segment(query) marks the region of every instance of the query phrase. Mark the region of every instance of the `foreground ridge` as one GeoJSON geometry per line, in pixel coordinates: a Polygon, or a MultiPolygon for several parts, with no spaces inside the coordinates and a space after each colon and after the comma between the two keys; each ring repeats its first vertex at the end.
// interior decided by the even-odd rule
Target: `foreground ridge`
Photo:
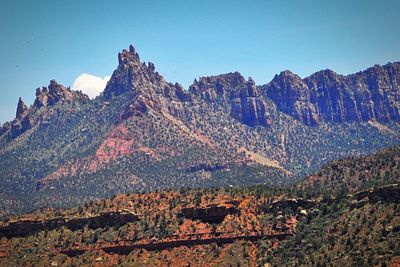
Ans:
{"type": "Polygon", "coordinates": [[[317,255],[321,249],[326,253],[338,253],[338,249],[344,245],[347,252],[350,246],[345,239],[353,234],[353,226],[348,225],[346,218],[355,219],[357,215],[366,216],[373,210],[377,210],[378,220],[376,224],[381,225],[382,212],[396,211],[383,230],[370,224],[373,217],[357,224],[360,228],[358,235],[353,236],[354,241],[353,248],[362,251],[354,255],[348,251],[346,255],[351,255],[345,263],[339,258],[328,257],[318,261],[349,266],[361,260],[356,256],[365,253],[371,262],[396,262],[396,251],[400,249],[397,243],[400,219],[399,209],[400,199],[400,184],[393,184],[360,191],[353,194],[329,196],[315,195],[311,198],[306,198],[289,191],[269,189],[265,187],[207,190],[153,192],[148,194],[117,195],[112,199],[89,204],[70,210],[49,211],[21,216],[0,224],[0,264],[6,262],[18,264],[23,257],[18,256],[30,249],[26,262],[33,265],[46,263],[66,265],[88,262],[96,262],[106,266],[112,266],[116,264],[151,264],[160,265],[162,260],[180,267],[195,261],[204,253],[204,263],[215,265],[228,262],[239,264],[261,265],[271,263],[279,265],[285,262],[291,265],[307,266],[314,260],[307,255],[317,255]],[[376,244],[385,244],[393,241],[392,250],[383,250],[386,255],[385,259],[379,259],[373,250],[376,244]],[[369,251],[360,245],[364,234],[364,228],[369,229],[369,251]],[[71,218],[56,227],[49,223],[61,218],[71,218]],[[294,258],[287,251],[291,250],[308,254],[294,258]],[[321,245],[315,246],[309,241],[318,237],[322,241],[321,245]],[[17,232],[11,232],[15,225],[25,225],[17,232]],[[33,229],[39,222],[48,228],[33,229]],[[35,231],[21,233],[20,230],[30,228],[35,231]],[[44,256],[37,258],[37,252],[44,256]]]}

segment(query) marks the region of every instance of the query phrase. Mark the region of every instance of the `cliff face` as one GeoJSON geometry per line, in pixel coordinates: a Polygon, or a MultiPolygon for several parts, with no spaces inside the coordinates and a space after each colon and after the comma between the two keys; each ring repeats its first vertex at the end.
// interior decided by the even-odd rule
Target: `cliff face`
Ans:
{"type": "Polygon", "coordinates": [[[308,87],[302,79],[297,75],[289,71],[284,71],[277,75],[265,88],[261,88],[266,91],[266,96],[270,98],[277,106],[280,110],[284,112],[307,125],[317,125],[319,120],[315,107],[311,102],[311,93],[308,87]]]}
{"type": "Polygon", "coordinates": [[[183,110],[181,102],[190,101],[190,96],[179,83],[174,84],[166,82],[164,78],[156,71],[153,63],[142,63],[139,56],[131,44],[128,50],[124,50],[118,54],[118,59],[119,63],[117,68],[114,72],[103,93],[103,98],[108,101],[117,96],[127,92],[132,94],[132,101],[123,112],[122,119],[126,119],[131,116],[143,114],[150,109],[166,112],[177,117],[183,116],[183,110]]]}
{"type": "Polygon", "coordinates": [[[55,80],[51,80],[48,87],[43,87],[42,89],[38,88],[36,90],[36,98],[33,105],[32,109],[38,109],[42,107],[48,107],[53,106],[60,101],[70,101],[68,102],[77,101],[81,101],[85,102],[89,100],[88,96],[78,91],[74,91],[69,88],[64,87],[63,85],[59,84],[55,80]]]}
{"type": "Polygon", "coordinates": [[[196,95],[211,103],[217,103],[230,106],[231,116],[245,124],[251,126],[258,126],[256,125],[268,126],[271,122],[270,115],[267,110],[267,106],[265,101],[256,87],[254,81],[250,78],[247,82],[239,72],[235,72],[216,76],[202,77],[199,81],[195,80],[194,84],[189,88],[189,92],[194,95],[196,95]]]}
{"type": "Polygon", "coordinates": [[[374,120],[381,122],[400,121],[400,63],[390,63],[383,66],[377,65],[362,72],[346,76],[340,75],[330,70],[326,70],[320,71],[304,79],[288,71],[283,72],[275,77],[269,84],[260,87],[264,91],[266,96],[273,100],[280,110],[292,116],[307,125],[316,126],[318,122],[323,121],[338,123],[355,121],[356,122],[374,120]]]}

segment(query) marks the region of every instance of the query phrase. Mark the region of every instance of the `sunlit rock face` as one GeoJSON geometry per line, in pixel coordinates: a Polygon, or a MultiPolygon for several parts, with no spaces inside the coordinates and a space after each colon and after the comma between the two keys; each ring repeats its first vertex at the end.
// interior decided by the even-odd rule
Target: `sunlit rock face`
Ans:
{"type": "Polygon", "coordinates": [[[238,72],[223,74],[222,75],[205,77],[200,78],[198,82],[197,79],[189,89],[190,93],[200,97],[211,103],[217,103],[229,106],[231,111],[231,116],[245,124],[251,126],[255,126],[259,125],[264,126],[268,126],[271,122],[270,116],[266,102],[259,92],[253,80],[250,78],[246,81],[244,77],[238,72]]]}

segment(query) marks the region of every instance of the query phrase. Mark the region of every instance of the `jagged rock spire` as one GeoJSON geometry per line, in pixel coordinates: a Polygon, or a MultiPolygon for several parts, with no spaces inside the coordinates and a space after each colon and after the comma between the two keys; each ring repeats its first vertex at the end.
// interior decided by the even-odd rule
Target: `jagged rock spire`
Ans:
{"type": "Polygon", "coordinates": [[[43,107],[52,106],[60,100],[73,101],[71,100],[86,101],[90,100],[88,96],[79,91],[72,91],[69,87],[67,88],[60,84],[56,80],[52,79],[48,87],[44,87],[36,89],[36,98],[33,105],[35,108],[39,108],[43,107]]]}
{"type": "Polygon", "coordinates": [[[156,92],[160,93],[162,89],[166,87],[167,83],[159,73],[155,71],[155,65],[149,61],[148,66],[140,61],[140,58],[134,47],[130,45],[128,50],[124,49],[118,54],[118,61],[119,63],[117,68],[114,72],[103,93],[105,99],[109,99],[113,97],[129,91],[139,93],[139,92],[149,94],[152,92],[156,92]]]}
{"type": "Polygon", "coordinates": [[[119,65],[128,64],[141,64],[139,54],[138,54],[133,46],[134,45],[130,45],[128,50],[123,49],[118,55],[118,57],[119,65]]]}
{"type": "Polygon", "coordinates": [[[20,96],[19,99],[17,106],[16,115],[17,118],[20,118],[22,115],[28,108],[20,96]]]}

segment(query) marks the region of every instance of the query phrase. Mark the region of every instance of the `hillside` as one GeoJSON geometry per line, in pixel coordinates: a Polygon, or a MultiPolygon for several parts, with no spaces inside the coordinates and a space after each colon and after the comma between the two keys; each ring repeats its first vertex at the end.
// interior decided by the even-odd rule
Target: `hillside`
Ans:
{"type": "Polygon", "coordinates": [[[339,265],[344,266],[388,266],[400,259],[399,233],[400,227],[400,186],[394,185],[361,192],[354,196],[327,198],[320,196],[304,199],[305,192],[294,193],[290,190],[272,190],[265,187],[222,189],[168,191],[137,194],[118,195],[110,199],[92,202],[71,210],[56,210],[48,209],[9,218],[0,224],[1,245],[0,250],[0,265],[24,266],[29,265],[51,266],[95,264],[101,266],[130,265],[156,266],[161,265],[186,266],[195,262],[212,266],[231,265],[262,266],[267,263],[277,266],[339,265]]]}
{"type": "Polygon", "coordinates": [[[333,201],[320,205],[317,212],[298,224],[297,234],[284,242],[281,247],[268,256],[268,261],[277,266],[392,266],[398,266],[400,259],[400,205],[398,185],[388,186],[359,192],[354,196],[349,196],[346,201],[342,201],[343,198],[337,198],[333,201]]]}
{"type": "MultiPolygon", "coordinates": [[[[352,83],[346,78],[346,87],[340,87],[343,94],[356,94],[360,89],[359,84],[370,98],[361,95],[361,107],[366,100],[391,108],[372,112],[370,116],[360,115],[362,119],[354,120],[341,115],[341,120],[324,119],[322,114],[316,123],[308,123],[289,110],[291,104],[303,107],[303,100],[298,99],[297,84],[302,84],[300,92],[307,91],[312,85],[305,85],[309,79],[288,78],[281,81],[274,80],[266,86],[259,86],[250,78],[246,80],[240,73],[236,72],[196,79],[187,91],[180,84],[167,82],[156,70],[154,64],[142,62],[134,47],[130,46],[128,50],[121,51],[118,56],[118,65],[101,96],[91,101],[86,95],[59,84],[53,79],[47,87],[37,89],[35,102],[29,107],[20,99],[17,105],[16,118],[0,128],[0,206],[4,214],[25,212],[42,207],[70,207],[89,201],[111,196],[118,193],[145,192],[169,188],[194,187],[238,186],[262,184],[276,186],[293,183],[302,177],[339,158],[369,154],[383,148],[398,145],[400,133],[398,119],[394,114],[398,113],[397,93],[399,89],[397,62],[380,67],[370,75],[363,72],[353,75],[360,83],[352,83]],[[281,103],[270,93],[276,91],[277,84],[292,88],[284,98],[293,99],[294,103],[281,103]]],[[[317,99],[331,101],[336,99],[321,92],[317,99]]],[[[325,89],[332,87],[330,82],[324,85],[325,89]]],[[[344,98],[342,106],[349,102],[344,98]]],[[[353,112],[348,108],[346,114],[353,112]]]]}
{"type": "Polygon", "coordinates": [[[314,174],[310,176],[301,183],[300,187],[321,192],[322,191],[339,191],[352,192],[370,187],[400,182],[400,147],[397,146],[380,151],[375,154],[363,157],[351,157],[333,161],[333,162],[314,174]]]}
{"type": "Polygon", "coordinates": [[[100,266],[113,266],[117,264],[124,266],[137,265],[150,266],[161,265],[186,266],[194,262],[214,266],[244,265],[249,266],[327,266],[397,266],[400,260],[400,189],[396,167],[399,148],[385,149],[373,155],[336,161],[322,170],[319,181],[332,181],[331,177],[335,177],[334,184],[326,183],[321,187],[306,182],[315,181],[313,174],[298,186],[272,187],[264,186],[169,190],[130,194],[119,194],[108,199],[91,201],[73,209],[41,209],[31,213],[3,217],[0,223],[0,265],[10,266],[39,265],[50,265],[54,266],[95,264],[100,266]],[[342,166],[359,171],[368,169],[371,174],[366,181],[360,180],[358,187],[351,187],[342,166]]]}

